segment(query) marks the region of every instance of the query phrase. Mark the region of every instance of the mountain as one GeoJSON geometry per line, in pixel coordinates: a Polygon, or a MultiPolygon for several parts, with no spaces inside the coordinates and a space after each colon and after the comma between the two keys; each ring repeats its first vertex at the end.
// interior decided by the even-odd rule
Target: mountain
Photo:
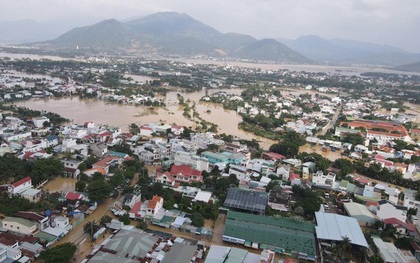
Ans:
{"type": "Polygon", "coordinates": [[[60,49],[77,47],[99,51],[118,52],[153,52],[174,55],[201,55],[243,58],[253,60],[265,60],[294,63],[310,63],[310,60],[275,40],[259,40],[247,35],[232,33],[224,34],[209,26],[185,14],[170,12],[151,14],[143,18],[122,22],[113,19],[100,22],[93,25],[73,29],[53,40],[35,43],[46,48],[60,49]]]}
{"type": "Polygon", "coordinates": [[[246,45],[239,48],[232,53],[236,57],[248,59],[253,59],[270,61],[271,60],[289,62],[302,61],[302,55],[294,51],[283,44],[273,39],[264,39],[259,41],[250,43],[246,45]]]}
{"type": "Polygon", "coordinates": [[[131,47],[133,41],[135,41],[135,34],[131,32],[128,26],[114,19],[106,20],[86,27],[75,28],[67,32],[53,40],[45,42],[46,45],[51,46],[65,48],[88,47],[93,47],[96,49],[111,49],[115,47],[123,48],[127,48],[131,47]]]}
{"type": "Polygon", "coordinates": [[[419,62],[408,64],[397,66],[392,69],[396,70],[403,71],[420,72],[420,60],[419,62]]]}
{"type": "Polygon", "coordinates": [[[309,36],[303,36],[293,40],[281,39],[280,41],[284,43],[289,47],[309,58],[315,60],[328,63],[347,64],[369,64],[391,66],[412,63],[418,61],[420,58],[420,54],[412,54],[401,49],[387,45],[382,45],[351,40],[335,39],[328,40],[317,36],[311,35],[309,36]]]}

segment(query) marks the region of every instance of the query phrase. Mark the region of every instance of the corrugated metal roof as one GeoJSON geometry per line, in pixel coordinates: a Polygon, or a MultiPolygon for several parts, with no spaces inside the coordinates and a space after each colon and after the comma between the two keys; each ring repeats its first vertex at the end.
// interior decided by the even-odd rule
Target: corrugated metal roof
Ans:
{"type": "Polygon", "coordinates": [[[368,246],[367,242],[358,222],[355,218],[334,214],[328,213],[316,212],[315,214],[317,225],[315,228],[317,237],[319,239],[339,241],[342,241],[344,237],[348,237],[350,239],[350,243],[353,244],[365,247],[369,247],[368,246]]]}

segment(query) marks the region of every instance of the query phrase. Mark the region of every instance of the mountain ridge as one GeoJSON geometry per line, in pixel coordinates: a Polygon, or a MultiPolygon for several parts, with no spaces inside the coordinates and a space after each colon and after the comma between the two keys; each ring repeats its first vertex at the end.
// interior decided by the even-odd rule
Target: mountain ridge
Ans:
{"type": "Polygon", "coordinates": [[[100,51],[131,51],[154,52],[173,55],[201,55],[223,57],[241,58],[253,60],[267,60],[279,62],[298,63],[314,63],[312,61],[274,39],[269,45],[248,35],[244,35],[236,33],[222,33],[186,14],[170,12],[163,12],[150,15],[143,18],[122,22],[114,19],[102,21],[89,26],[76,28],[70,30],[53,40],[37,43],[44,47],[55,48],[75,48],[90,49],[100,51]]]}
{"type": "Polygon", "coordinates": [[[420,60],[420,54],[413,54],[399,48],[388,45],[377,44],[359,41],[333,38],[335,39],[327,39],[314,35],[308,35],[299,37],[293,40],[287,39],[278,39],[286,44],[285,45],[311,59],[326,63],[347,64],[369,64],[391,66],[413,63],[420,60]]]}

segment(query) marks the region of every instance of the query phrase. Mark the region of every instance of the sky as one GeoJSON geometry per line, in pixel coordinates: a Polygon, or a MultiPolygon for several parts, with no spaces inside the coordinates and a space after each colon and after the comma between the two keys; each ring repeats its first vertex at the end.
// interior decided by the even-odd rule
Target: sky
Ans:
{"type": "Polygon", "coordinates": [[[420,53],[420,0],[0,0],[0,21],[13,21],[25,19],[31,19],[39,21],[59,21],[67,23],[68,27],[89,25],[102,20],[112,18],[123,20],[133,17],[137,18],[158,12],[170,11],[185,13],[202,22],[224,33],[231,32],[246,34],[259,38],[282,38],[293,39],[305,35],[316,35],[329,39],[333,38],[348,39],[396,46],[411,52],[420,53]]]}

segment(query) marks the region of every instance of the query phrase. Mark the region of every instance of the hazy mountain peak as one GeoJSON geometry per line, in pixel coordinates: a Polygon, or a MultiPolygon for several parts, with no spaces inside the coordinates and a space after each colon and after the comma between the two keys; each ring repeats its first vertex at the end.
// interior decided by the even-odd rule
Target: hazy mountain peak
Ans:
{"type": "Polygon", "coordinates": [[[186,14],[171,12],[161,12],[123,23],[114,19],[105,20],[87,27],[74,28],[56,39],[42,44],[54,48],[73,48],[78,47],[83,49],[98,50],[105,50],[111,52],[118,52],[122,51],[129,52],[137,51],[142,52],[156,52],[165,54],[182,55],[228,56],[248,59],[298,63],[307,63],[311,61],[274,39],[264,39],[259,41],[250,36],[234,33],[224,34],[186,14]]]}

